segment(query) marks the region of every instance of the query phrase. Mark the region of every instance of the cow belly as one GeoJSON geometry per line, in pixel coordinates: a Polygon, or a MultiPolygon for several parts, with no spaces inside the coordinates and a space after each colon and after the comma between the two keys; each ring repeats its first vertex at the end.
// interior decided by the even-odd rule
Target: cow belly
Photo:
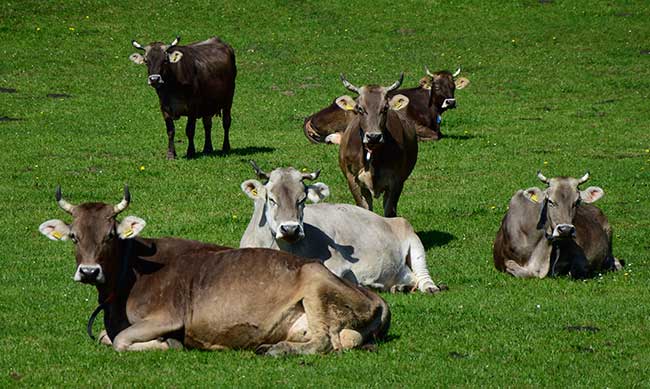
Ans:
{"type": "Polygon", "coordinates": [[[398,283],[404,264],[400,253],[393,249],[384,247],[379,247],[371,252],[359,252],[358,261],[352,262],[342,257],[337,253],[332,253],[332,257],[324,262],[325,266],[336,275],[362,285],[371,285],[378,284],[386,286],[387,288],[398,283]]]}

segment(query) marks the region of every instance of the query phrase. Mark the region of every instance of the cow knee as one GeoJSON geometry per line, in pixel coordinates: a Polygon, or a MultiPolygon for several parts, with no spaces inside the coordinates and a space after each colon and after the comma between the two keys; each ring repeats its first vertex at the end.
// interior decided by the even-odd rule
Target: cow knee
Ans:
{"type": "Polygon", "coordinates": [[[363,343],[363,336],[357,331],[348,329],[344,329],[340,332],[339,336],[341,347],[341,349],[345,350],[355,348],[361,346],[363,343]]]}

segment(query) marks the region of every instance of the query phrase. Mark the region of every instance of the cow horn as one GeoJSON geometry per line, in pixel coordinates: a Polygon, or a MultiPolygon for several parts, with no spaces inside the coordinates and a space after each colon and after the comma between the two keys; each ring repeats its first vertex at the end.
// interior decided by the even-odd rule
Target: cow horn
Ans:
{"type": "Polygon", "coordinates": [[[402,84],[404,76],[404,73],[402,72],[398,81],[397,81],[390,86],[386,88],[386,92],[390,92],[398,88],[402,84]]]}
{"type": "Polygon", "coordinates": [[[461,73],[461,66],[459,66],[455,73],[452,74],[452,77],[455,78],[461,73]]]}
{"type": "Polygon", "coordinates": [[[349,90],[354,92],[358,94],[360,94],[360,92],[359,88],[350,83],[346,78],[344,74],[340,73],[340,78],[344,86],[349,90]]]}
{"type": "Polygon", "coordinates": [[[269,179],[269,175],[260,168],[257,165],[253,160],[248,161],[250,162],[258,178],[267,180],[269,179]]]}
{"type": "Polygon", "coordinates": [[[434,74],[430,72],[429,68],[425,65],[425,67],[424,65],[425,71],[428,76],[433,78],[434,76],[434,74]]]}
{"type": "Polygon", "coordinates": [[[548,185],[549,183],[550,185],[550,180],[544,176],[541,172],[541,171],[538,170],[537,175],[538,179],[544,183],[548,185]]]}
{"type": "Polygon", "coordinates": [[[145,48],[143,46],[136,41],[134,40],[132,40],[132,44],[136,49],[143,50],[144,52],[145,48]]]}
{"type": "Polygon", "coordinates": [[[168,49],[173,47],[177,45],[178,44],[180,40],[180,36],[175,36],[177,37],[173,40],[168,48],[168,49]]]}
{"type": "Polygon", "coordinates": [[[590,176],[590,173],[587,171],[584,176],[581,177],[578,181],[578,185],[580,185],[584,183],[589,180],[590,176]]]}
{"type": "Polygon", "coordinates": [[[114,206],[114,215],[118,214],[127,208],[130,202],[130,194],[127,183],[126,185],[125,183],[124,189],[124,193],[123,198],[121,202],[114,206]]]}
{"type": "Polygon", "coordinates": [[[55,194],[55,198],[60,208],[70,214],[72,214],[72,211],[74,207],[74,205],[73,205],[62,198],[61,190],[61,186],[57,186],[56,189],[55,194]]]}
{"type": "Polygon", "coordinates": [[[309,179],[307,180],[312,180],[316,179],[320,175],[321,169],[318,169],[318,170],[312,173],[304,173],[302,176],[302,180],[309,179]]]}

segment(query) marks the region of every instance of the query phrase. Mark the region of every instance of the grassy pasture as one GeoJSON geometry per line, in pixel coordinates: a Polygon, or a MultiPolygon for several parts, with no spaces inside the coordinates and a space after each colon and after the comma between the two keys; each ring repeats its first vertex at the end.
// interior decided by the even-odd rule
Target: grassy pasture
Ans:
{"type": "MultiPolygon", "coordinates": [[[[0,136],[1,237],[4,249],[0,264],[0,386],[180,386],[516,386],[566,386],[613,387],[650,385],[649,199],[650,147],[648,96],[650,88],[650,5],[645,1],[434,1],[320,2],[314,1],[150,2],[2,0],[0,8],[0,136]],[[433,297],[421,295],[384,295],[394,312],[390,338],[373,352],[356,351],[333,355],[276,359],[257,357],[251,352],[161,352],[119,354],[89,341],[83,329],[96,300],[95,289],[73,283],[73,245],[52,243],[37,233],[38,224],[50,218],[70,219],[53,202],[54,187],[60,183],[69,202],[119,201],[124,183],[130,184],[133,201],[128,212],[148,221],[144,236],[178,236],[236,246],[253,210],[238,184],[254,175],[246,161],[253,158],[265,169],[281,166],[323,170],[320,179],[331,187],[331,202],[353,202],[337,164],[337,148],[309,144],[302,134],[302,118],[347,92],[337,78],[344,71],[351,82],[391,84],[404,70],[406,87],[416,85],[426,63],[432,70],[460,66],[472,83],[456,94],[460,108],[444,115],[442,130],[447,137],[440,142],[420,144],[419,161],[403,192],[398,212],[410,220],[425,243],[433,280],[449,284],[450,291],[433,297]],[[580,283],[564,279],[520,281],[499,273],[492,267],[491,244],[510,197],[516,189],[539,185],[534,173],[541,168],[547,176],[593,174],[590,184],[602,186],[607,194],[599,203],[615,229],[614,254],[628,262],[627,270],[580,283]],[[132,41],[172,40],[177,33],[184,43],[219,35],[236,49],[239,73],[233,111],[232,154],[165,161],[166,137],[154,91],[146,85],[145,69],[128,62],[132,41]],[[51,99],[52,93],[72,96],[51,99]]],[[[183,119],[177,122],[177,152],[183,156],[187,145],[183,119]]],[[[220,122],[213,131],[215,149],[222,145],[220,122]]],[[[200,150],[203,137],[198,125],[196,141],[200,150]]]]}

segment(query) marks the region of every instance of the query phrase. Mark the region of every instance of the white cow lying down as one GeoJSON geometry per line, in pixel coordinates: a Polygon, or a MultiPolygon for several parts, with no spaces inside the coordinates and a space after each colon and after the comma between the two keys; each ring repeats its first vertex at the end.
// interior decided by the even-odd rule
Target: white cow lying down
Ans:
{"type": "Polygon", "coordinates": [[[241,188],[254,202],[254,213],[240,242],[240,247],[262,247],[278,249],[309,258],[318,258],[336,275],[362,285],[384,291],[409,291],[417,289],[426,293],[435,293],[441,290],[432,280],[427,269],[424,246],[408,221],[401,217],[385,218],[365,209],[350,204],[314,204],[305,206],[306,198],[316,203],[329,195],[329,189],[323,182],[305,186],[303,179],[316,179],[319,172],[303,174],[293,168],[278,168],[267,174],[251,161],[259,178],[267,181],[265,185],[256,180],[247,180],[241,184],[241,188]]]}

